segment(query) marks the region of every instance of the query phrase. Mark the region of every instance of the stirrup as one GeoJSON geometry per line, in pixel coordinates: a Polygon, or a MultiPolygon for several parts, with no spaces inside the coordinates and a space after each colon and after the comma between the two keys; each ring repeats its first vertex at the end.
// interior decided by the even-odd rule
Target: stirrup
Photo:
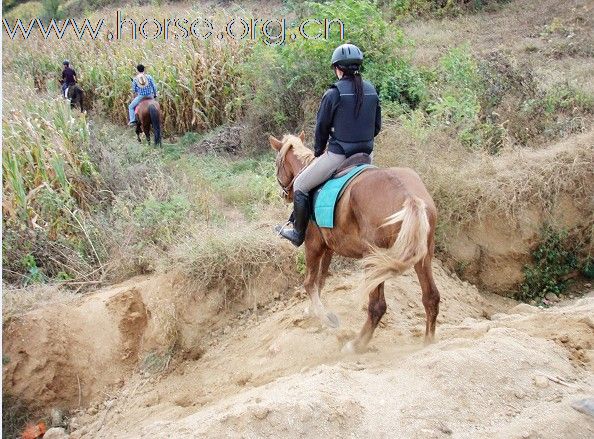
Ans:
{"type": "Polygon", "coordinates": [[[287,225],[292,224],[292,222],[290,221],[288,221],[282,225],[278,225],[274,227],[274,229],[277,233],[277,236],[282,236],[281,233],[287,225]]]}

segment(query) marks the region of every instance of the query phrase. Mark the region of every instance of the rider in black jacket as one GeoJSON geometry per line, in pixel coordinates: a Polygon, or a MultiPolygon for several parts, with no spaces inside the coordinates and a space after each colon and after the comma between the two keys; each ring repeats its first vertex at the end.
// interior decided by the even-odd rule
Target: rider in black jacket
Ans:
{"type": "Polygon", "coordinates": [[[351,155],[362,152],[370,154],[373,149],[374,138],[381,130],[381,111],[379,98],[373,85],[369,82],[362,79],[359,70],[363,60],[363,55],[359,48],[351,44],[343,44],[334,50],[331,63],[338,79],[323,95],[318,113],[315,134],[314,154],[317,158],[297,177],[294,183],[294,229],[280,229],[280,234],[298,247],[303,243],[310,214],[309,192],[330,178],[343,161],[351,155]]]}
{"type": "Polygon", "coordinates": [[[63,63],[64,68],[62,72],[62,96],[64,97],[65,92],[68,87],[74,85],[77,81],[76,72],[71,68],[68,60],[64,60],[63,63]]]}

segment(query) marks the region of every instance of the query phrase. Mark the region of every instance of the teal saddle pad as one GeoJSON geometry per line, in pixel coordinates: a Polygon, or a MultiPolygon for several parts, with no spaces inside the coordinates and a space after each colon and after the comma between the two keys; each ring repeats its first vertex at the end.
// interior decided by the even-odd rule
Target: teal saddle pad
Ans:
{"type": "Polygon", "coordinates": [[[350,181],[366,169],[375,166],[369,165],[360,165],[355,167],[346,174],[338,178],[334,178],[324,183],[319,189],[315,190],[313,198],[313,204],[314,220],[319,227],[333,228],[334,224],[334,215],[335,207],[343,192],[343,190],[350,181]]]}

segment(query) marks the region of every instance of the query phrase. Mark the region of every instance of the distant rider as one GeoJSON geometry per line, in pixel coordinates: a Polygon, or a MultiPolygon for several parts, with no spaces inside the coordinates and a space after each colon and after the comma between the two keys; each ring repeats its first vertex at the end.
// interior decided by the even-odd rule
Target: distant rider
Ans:
{"type": "Polygon", "coordinates": [[[346,158],[356,153],[372,154],[374,139],[381,129],[381,111],[379,99],[374,86],[369,82],[361,78],[360,69],[363,59],[363,54],[357,46],[350,44],[343,44],[334,50],[331,60],[331,64],[338,79],[323,95],[317,117],[315,136],[314,154],[316,158],[294,181],[294,197],[293,228],[281,229],[280,234],[298,247],[303,243],[307,226],[310,218],[310,201],[309,192],[330,178],[346,158]]]}
{"type": "Polygon", "coordinates": [[[71,86],[76,84],[77,80],[76,76],[76,72],[71,68],[69,60],[64,60],[63,63],[64,69],[62,72],[62,96],[66,98],[66,89],[71,86]]]}
{"type": "Polygon", "coordinates": [[[157,97],[157,87],[152,77],[145,73],[145,69],[144,65],[140,64],[136,67],[138,73],[132,81],[132,92],[136,95],[129,106],[129,126],[134,126],[138,123],[135,119],[135,107],[144,99],[151,99],[157,97]]]}

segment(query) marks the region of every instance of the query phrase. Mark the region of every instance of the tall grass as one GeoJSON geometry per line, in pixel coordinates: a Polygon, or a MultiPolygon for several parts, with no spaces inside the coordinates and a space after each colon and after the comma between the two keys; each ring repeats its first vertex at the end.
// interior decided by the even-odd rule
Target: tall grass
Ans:
{"type": "Polygon", "coordinates": [[[270,155],[241,159],[231,159],[212,155],[196,156],[191,143],[180,143],[172,156],[168,148],[161,150],[137,142],[124,128],[119,129],[97,116],[91,125],[85,115],[73,110],[61,99],[38,93],[26,84],[17,89],[10,83],[4,106],[3,191],[3,250],[5,279],[19,285],[58,280],[77,285],[122,279],[131,275],[151,271],[162,261],[166,261],[173,245],[188,237],[191,225],[223,226],[229,218],[249,222],[261,219],[264,212],[281,205],[274,176],[274,161],[270,155]]]}
{"type": "Polygon", "coordinates": [[[79,259],[81,263],[71,267],[76,271],[86,271],[94,264],[100,263],[100,258],[84,219],[87,213],[101,203],[103,198],[101,178],[89,157],[89,128],[85,115],[72,111],[67,103],[61,98],[44,98],[37,95],[28,87],[17,87],[8,81],[9,89],[4,98],[3,124],[3,224],[4,234],[3,253],[10,256],[4,265],[17,274],[25,268],[34,279],[38,277],[36,260],[30,257],[39,238],[49,240],[60,246],[64,245],[70,250],[64,251],[57,249],[46,256],[54,260],[53,275],[67,277],[66,259],[79,259]]]}
{"type": "Polygon", "coordinates": [[[511,0],[411,0],[379,0],[378,3],[389,15],[398,19],[423,16],[439,18],[456,16],[468,12],[474,12],[484,10],[494,10],[499,6],[508,2],[511,0]]]}
{"type": "Polygon", "coordinates": [[[516,148],[500,156],[494,156],[482,150],[469,150],[446,129],[435,130],[419,138],[415,128],[392,126],[386,127],[379,140],[375,155],[377,163],[383,166],[408,166],[416,170],[425,182],[437,205],[439,213],[439,241],[442,246],[457,239],[457,233],[473,223],[481,221],[487,217],[505,219],[513,230],[525,216],[537,212],[545,218],[551,218],[558,215],[563,202],[569,197],[576,208],[584,212],[592,212],[591,200],[594,194],[591,182],[594,178],[594,146],[592,133],[585,134],[572,141],[561,142],[544,150],[516,148]]]}
{"type": "Polygon", "coordinates": [[[279,278],[296,279],[295,249],[283,243],[281,238],[271,239],[272,228],[253,225],[237,229],[223,230],[215,228],[201,228],[192,232],[192,236],[175,250],[184,262],[182,266],[186,269],[184,283],[193,290],[209,291],[218,288],[224,295],[225,301],[232,302],[240,298],[253,287],[255,282],[260,281],[263,274],[279,278]]]}
{"type": "MultiPolygon", "coordinates": [[[[63,58],[68,58],[77,72],[80,85],[85,91],[88,104],[99,114],[105,115],[115,123],[122,124],[127,123],[127,107],[132,97],[131,82],[137,64],[144,64],[157,83],[159,99],[164,115],[164,131],[170,134],[192,131],[204,131],[233,120],[238,115],[241,99],[238,90],[241,77],[238,73],[239,66],[249,52],[248,45],[231,39],[223,42],[192,40],[131,40],[131,33],[125,34],[122,41],[110,41],[101,33],[101,38],[93,39],[87,34],[79,40],[71,30],[60,40],[54,35],[46,40],[35,31],[26,41],[19,36],[12,40],[7,37],[3,53],[4,69],[29,73],[38,89],[57,93],[63,58]]],[[[115,29],[114,14],[103,11],[88,16],[94,26],[100,18],[107,18],[104,28],[115,29]]],[[[146,15],[157,19],[172,18],[163,9],[145,8],[146,15]]],[[[123,16],[136,18],[139,24],[142,20],[130,9],[122,9],[123,16]]]]}
{"type": "Polygon", "coordinates": [[[15,93],[8,99],[4,98],[3,125],[3,163],[4,193],[3,208],[5,221],[30,223],[34,227],[49,227],[50,233],[55,235],[66,232],[75,220],[73,211],[80,209],[88,209],[97,199],[96,191],[100,185],[100,178],[88,156],[89,134],[88,124],[84,115],[74,113],[62,98],[41,99],[23,86],[19,94],[15,93]],[[50,200],[59,200],[62,204],[60,215],[47,215],[52,208],[50,200]]]}

